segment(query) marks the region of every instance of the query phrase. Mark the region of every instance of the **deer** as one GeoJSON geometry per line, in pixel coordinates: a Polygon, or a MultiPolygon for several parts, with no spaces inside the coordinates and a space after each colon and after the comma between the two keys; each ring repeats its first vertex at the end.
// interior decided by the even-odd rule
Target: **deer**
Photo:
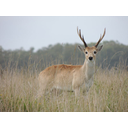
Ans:
{"type": "Polygon", "coordinates": [[[96,46],[89,47],[85,41],[84,38],[84,36],[81,36],[81,30],[77,28],[77,33],[84,45],[84,48],[78,45],[78,49],[85,54],[85,59],[83,65],[69,65],[63,64],[53,65],[47,68],[40,72],[38,79],[39,81],[39,86],[38,97],[44,94],[45,94],[46,90],[58,89],[64,90],[71,91],[75,92],[75,97],[79,96],[81,87],[87,91],[88,92],[90,88],[93,84],[94,79],[95,69],[96,55],[103,47],[103,45],[102,45],[98,47],[99,44],[104,37],[106,32],[106,28],[104,28],[104,32],[102,36],[101,35],[98,41],[95,45],[96,46]]]}

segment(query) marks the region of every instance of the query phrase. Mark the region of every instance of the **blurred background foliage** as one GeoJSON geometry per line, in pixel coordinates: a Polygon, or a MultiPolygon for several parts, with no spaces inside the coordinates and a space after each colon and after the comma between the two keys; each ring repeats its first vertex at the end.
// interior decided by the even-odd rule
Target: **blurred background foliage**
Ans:
{"type": "MultiPolygon", "coordinates": [[[[84,54],[78,50],[77,46],[81,44],[77,43],[71,44],[67,43],[63,44],[58,43],[54,45],[49,45],[48,47],[44,47],[36,51],[35,52],[33,47],[30,48],[30,50],[26,51],[22,48],[15,50],[4,50],[0,45],[0,67],[3,69],[10,65],[10,68],[17,66],[18,69],[25,68],[29,68],[27,67],[31,65],[34,69],[35,68],[39,70],[42,70],[47,67],[54,64],[71,64],[75,65],[79,64],[83,64],[84,60],[84,54]]],[[[112,41],[104,41],[99,45],[104,45],[103,49],[97,55],[96,66],[100,66],[103,68],[108,67],[110,68],[114,66],[115,67],[119,65],[119,63],[124,63],[125,67],[126,66],[128,65],[127,57],[128,59],[128,46],[122,44],[117,41],[110,40],[112,41]]],[[[89,46],[93,46],[96,42],[93,42],[89,44],[89,46]]],[[[81,46],[85,47],[82,45],[81,45],[81,46]]]]}

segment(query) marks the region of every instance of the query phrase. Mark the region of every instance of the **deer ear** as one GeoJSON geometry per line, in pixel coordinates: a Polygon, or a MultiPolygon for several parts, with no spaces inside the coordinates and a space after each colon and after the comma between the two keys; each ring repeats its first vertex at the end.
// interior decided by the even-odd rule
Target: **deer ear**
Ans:
{"type": "Polygon", "coordinates": [[[78,46],[78,49],[83,52],[84,52],[85,48],[84,48],[80,46],[78,46]]]}
{"type": "Polygon", "coordinates": [[[100,51],[103,47],[103,45],[102,45],[98,47],[97,50],[100,51]]]}

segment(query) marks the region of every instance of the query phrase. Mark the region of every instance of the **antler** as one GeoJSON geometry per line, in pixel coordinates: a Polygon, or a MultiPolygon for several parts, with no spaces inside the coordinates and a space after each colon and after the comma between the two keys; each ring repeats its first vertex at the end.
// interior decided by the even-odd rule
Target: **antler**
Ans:
{"type": "Polygon", "coordinates": [[[106,28],[104,28],[104,32],[101,38],[101,35],[100,38],[96,44],[95,47],[97,47],[105,35],[106,31],[106,28]]]}
{"type": "Polygon", "coordinates": [[[78,26],[77,28],[77,32],[80,38],[83,42],[86,48],[87,47],[88,47],[85,41],[83,35],[81,38],[81,30],[78,30],[78,26]]]}

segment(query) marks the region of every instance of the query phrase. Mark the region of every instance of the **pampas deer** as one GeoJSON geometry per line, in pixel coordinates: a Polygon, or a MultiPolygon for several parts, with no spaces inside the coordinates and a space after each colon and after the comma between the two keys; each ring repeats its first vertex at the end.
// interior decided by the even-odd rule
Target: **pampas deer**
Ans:
{"type": "Polygon", "coordinates": [[[95,69],[96,54],[102,49],[103,45],[98,47],[99,44],[105,35],[106,29],[104,29],[104,33],[103,34],[98,41],[95,46],[91,47],[88,47],[87,43],[85,41],[83,36],[81,36],[81,30],[78,29],[78,26],[77,28],[77,32],[80,38],[84,44],[85,48],[78,46],[79,50],[83,52],[85,55],[85,60],[83,65],[68,65],[62,64],[58,65],[54,65],[47,68],[41,72],[40,71],[39,78],[39,89],[38,96],[40,96],[45,93],[46,90],[49,89],[53,89],[53,88],[65,90],[70,90],[75,92],[75,96],[78,96],[80,92],[80,87],[85,87],[87,91],[88,91],[91,86],[92,86],[94,77],[95,69]]]}

